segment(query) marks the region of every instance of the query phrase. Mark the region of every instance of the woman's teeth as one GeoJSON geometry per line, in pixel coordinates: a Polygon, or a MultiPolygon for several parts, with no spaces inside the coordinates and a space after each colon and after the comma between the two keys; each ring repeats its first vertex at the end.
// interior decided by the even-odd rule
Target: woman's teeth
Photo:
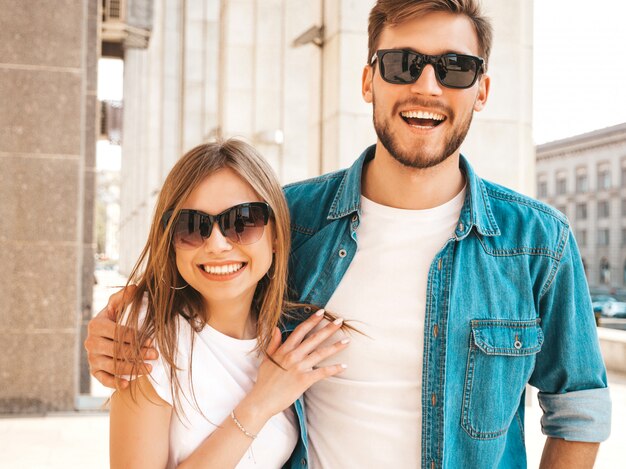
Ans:
{"type": "Polygon", "coordinates": [[[203,265],[202,267],[204,271],[210,274],[219,275],[225,275],[233,273],[244,267],[244,263],[235,263],[233,264],[223,265],[219,266],[215,266],[203,265]]]}

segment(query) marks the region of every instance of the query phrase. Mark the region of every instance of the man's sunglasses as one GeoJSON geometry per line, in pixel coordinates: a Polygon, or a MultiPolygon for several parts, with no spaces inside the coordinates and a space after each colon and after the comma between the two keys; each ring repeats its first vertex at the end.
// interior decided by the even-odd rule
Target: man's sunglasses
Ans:
{"type": "Polygon", "coordinates": [[[378,51],[371,57],[370,66],[378,59],[381,77],[388,83],[397,84],[408,84],[415,83],[419,78],[426,65],[431,64],[434,69],[438,82],[443,86],[450,88],[463,89],[472,87],[479,76],[484,70],[484,59],[476,56],[453,53],[432,56],[423,54],[407,49],[387,49],[378,51]]]}
{"type": "MultiPolygon", "coordinates": [[[[250,202],[234,206],[216,215],[211,215],[196,210],[186,209],[180,210],[172,224],[172,241],[175,247],[191,249],[201,246],[206,238],[210,237],[214,225],[216,222],[222,235],[232,242],[238,244],[245,245],[254,243],[262,237],[264,229],[269,220],[271,210],[268,204],[264,202],[250,202]]],[[[173,214],[171,209],[162,216],[162,222],[165,229],[173,214]]]]}

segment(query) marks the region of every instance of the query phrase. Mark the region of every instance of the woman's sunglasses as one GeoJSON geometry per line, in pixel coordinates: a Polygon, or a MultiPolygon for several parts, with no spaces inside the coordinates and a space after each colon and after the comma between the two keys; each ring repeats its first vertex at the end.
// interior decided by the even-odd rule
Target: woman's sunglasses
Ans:
{"type": "MultiPolygon", "coordinates": [[[[216,222],[223,236],[234,243],[244,245],[251,244],[257,241],[262,237],[264,229],[269,220],[271,210],[268,204],[264,202],[250,202],[234,206],[216,215],[211,215],[196,210],[186,209],[180,210],[172,224],[172,242],[176,248],[196,248],[202,245],[205,239],[209,238],[216,222]]],[[[173,214],[173,210],[169,210],[162,216],[162,222],[165,230],[173,214]]]]}
{"type": "Polygon", "coordinates": [[[377,58],[381,76],[387,83],[398,84],[408,84],[415,83],[419,78],[426,65],[431,64],[434,68],[437,79],[441,85],[450,88],[463,89],[472,87],[479,76],[484,70],[484,59],[475,56],[452,53],[432,56],[423,54],[407,49],[389,49],[385,50],[378,50],[373,56],[370,62],[372,66],[377,58]]]}

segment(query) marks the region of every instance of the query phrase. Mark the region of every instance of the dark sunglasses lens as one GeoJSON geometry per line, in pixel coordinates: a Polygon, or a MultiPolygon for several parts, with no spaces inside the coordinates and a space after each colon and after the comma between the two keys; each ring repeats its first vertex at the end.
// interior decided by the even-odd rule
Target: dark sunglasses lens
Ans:
{"type": "Polygon", "coordinates": [[[479,64],[474,57],[454,54],[449,54],[441,57],[437,64],[437,74],[441,83],[445,86],[456,88],[467,88],[473,84],[477,76],[479,69],[479,64]]]}
{"type": "Polygon", "coordinates": [[[257,205],[243,205],[234,207],[223,215],[222,222],[222,227],[227,238],[233,242],[240,244],[251,244],[259,240],[262,236],[266,222],[266,210],[263,206],[257,205]]]}
{"type": "Polygon", "coordinates": [[[202,235],[204,230],[208,233],[209,227],[207,222],[203,222],[202,217],[198,214],[194,214],[187,212],[181,212],[178,216],[173,226],[173,242],[175,247],[182,248],[195,248],[203,244],[203,239],[202,235]]]}
{"type": "Polygon", "coordinates": [[[415,82],[421,73],[421,66],[416,59],[417,55],[406,51],[397,50],[385,52],[380,60],[381,64],[381,73],[386,81],[397,84],[407,84],[415,82]]]}

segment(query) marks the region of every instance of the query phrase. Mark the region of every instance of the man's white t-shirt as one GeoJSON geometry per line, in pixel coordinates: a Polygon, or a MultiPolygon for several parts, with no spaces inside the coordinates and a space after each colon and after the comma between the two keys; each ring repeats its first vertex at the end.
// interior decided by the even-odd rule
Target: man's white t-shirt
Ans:
{"type": "MultiPolygon", "coordinates": [[[[421,465],[421,425],[422,421],[421,390],[427,277],[433,258],[453,235],[465,197],[464,188],[458,195],[443,205],[428,210],[402,210],[381,205],[362,197],[362,213],[357,233],[358,247],[355,256],[343,278],[326,306],[327,310],[343,318],[366,335],[351,333],[351,343],[347,349],[325,361],[324,364],[345,363],[349,366],[343,373],[315,384],[305,394],[305,399],[313,469],[360,468],[413,468],[421,465]]],[[[339,340],[345,334],[340,331],[328,343],[339,340]]]]}
{"type": "MultiPolygon", "coordinates": [[[[257,340],[239,340],[223,334],[207,325],[199,332],[195,332],[187,321],[178,317],[178,352],[175,362],[180,369],[177,376],[182,389],[179,414],[173,412],[170,427],[170,436],[168,468],[175,467],[188,457],[217,427],[223,421],[229,417],[230,413],[254,386],[261,359],[255,351],[257,340]],[[189,374],[189,358],[192,336],[194,340],[193,348],[191,381],[189,374]],[[190,386],[193,382],[193,395],[190,386]]],[[[298,426],[293,410],[287,410],[271,418],[253,441],[250,448],[236,467],[240,469],[255,468],[279,469],[288,460],[298,441],[298,426]]],[[[160,397],[171,405],[174,401],[171,394],[169,367],[160,359],[147,362],[154,366],[149,380],[160,397]]]]}

